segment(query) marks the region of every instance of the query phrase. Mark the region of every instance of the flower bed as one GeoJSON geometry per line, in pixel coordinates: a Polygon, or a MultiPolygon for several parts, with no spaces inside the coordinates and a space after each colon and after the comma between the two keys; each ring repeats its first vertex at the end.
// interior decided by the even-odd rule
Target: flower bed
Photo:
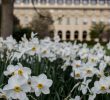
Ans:
{"type": "Polygon", "coordinates": [[[10,100],[16,99],[21,100],[101,100],[105,99],[106,100],[110,100],[110,94],[109,96],[110,88],[110,58],[109,54],[110,44],[109,42],[105,47],[100,45],[99,43],[98,43],[91,48],[88,47],[87,44],[77,44],[75,41],[74,43],[68,42],[59,42],[59,38],[57,35],[54,39],[54,41],[51,41],[50,38],[46,38],[42,40],[40,40],[35,36],[37,35],[32,33],[31,38],[30,40],[27,40],[25,36],[22,39],[18,44],[11,36],[4,40],[0,38],[0,88],[0,98],[4,98],[10,100]]]}

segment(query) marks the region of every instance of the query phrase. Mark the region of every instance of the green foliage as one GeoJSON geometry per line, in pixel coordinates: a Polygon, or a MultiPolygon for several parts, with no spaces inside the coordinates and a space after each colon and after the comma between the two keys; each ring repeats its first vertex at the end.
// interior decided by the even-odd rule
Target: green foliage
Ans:
{"type": "Polygon", "coordinates": [[[100,23],[93,24],[90,29],[90,33],[91,39],[100,38],[100,35],[104,33],[105,31],[106,25],[102,22],[98,22],[100,23]]]}
{"type": "Polygon", "coordinates": [[[49,32],[54,30],[53,24],[53,20],[51,15],[49,11],[47,10],[40,10],[39,13],[37,13],[35,14],[31,23],[32,29],[36,32],[38,33],[39,37],[40,38],[44,38],[46,36],[50,36],[50,34],[53,34],[49,32]]]}
{"type": "Polygon", "coordinates": [[[13,33],[13,39],[14,37],[17,41],[18,43],[24,35],[25,34],[28,40],[30,38],[32,30],[30,30],[32,29],[28,27],[24,28],[19,27],[15,27],[13,33]]]}

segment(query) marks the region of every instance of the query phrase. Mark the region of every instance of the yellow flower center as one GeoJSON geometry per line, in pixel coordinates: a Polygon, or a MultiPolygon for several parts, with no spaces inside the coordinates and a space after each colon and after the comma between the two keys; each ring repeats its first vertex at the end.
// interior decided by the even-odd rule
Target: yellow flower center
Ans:
{"type": "Polygon", "coordinates": [[[93,72],[89,69],[85,72],[87,72],[87,74],[91,74],[93,72]]]}
{"type": "Polygon", "coordinates": [[[21,90],[22,89],[18,86],[15,86],[14,89],[15,92],[20,92],[21,90]]]}
{"type": "Polygon", "coordinates": [[[80,67],[80,64],[76,64],[76,67],[80,67]]]}
{"type": "Polygon", "coordinates": [[[32,51],[36,51],[36,47],[34,47],[33,46],[32,51]]]}
{"type": "Polygon", "coordinates": [[[93,62],[95,62],[95,59],[93,58],[90,60],[93,62]]]}
{"type": "Polygon", "coordinates": [[[80,73],[76,73],[75,76],[76,77],[80,77],[80,73]]]}
{"type": "Polygon", "coordinates": [[[22,76],[23,74],[23,70],[19,69],[21,70],[18,70],[18,75],[22,76]]]}
{"type": "Polygon", "coordinates": [[[7,98],[5,94],[2,94],[1,97],[2,98],[5,100],[8,100],[5,98],[7,98]]]}
{"type": "Polygon", "coordinates": [[[45,50],[44,49],[43,54],[46,54],[48,52],[45,50]]]}
{"type": "Polygon", "coordinates": [[[43,84],[39,84],[36,86],[40,89],[44,88],[43,87],[43,84]]]}
{"type": "Polygon", "coordinates": [[[106,89],[106,87],[105,86],[101,86],[100,90],[105,91],[106,89]]]}
{"type": "Polygon", "coordinates": [[[76,67],[80,67],[80,64],[76,64],[76,67]]]}
{"type": "Polygon", "coordinates": [[[31,81],[28,81],[28,84],[31,85],[31,81]]]}

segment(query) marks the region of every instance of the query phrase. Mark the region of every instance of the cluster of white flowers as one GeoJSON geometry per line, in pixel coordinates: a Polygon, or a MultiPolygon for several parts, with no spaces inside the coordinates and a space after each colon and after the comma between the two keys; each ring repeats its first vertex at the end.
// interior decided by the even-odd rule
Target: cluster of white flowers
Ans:
{"type": "Polygon", "coordinates": [[[48,77],[44,74],[40,74],[39,76],[31,76],[31,69],[26,67],[24,67],[20,64],[19,64],[15,66],[11,65],[8,66],[6,71],[4,71],[4,75],[6,76],[10,76],[8,80],[8,84],[3,87],[3,89],[1,89],[0,97],[3,98],[7,99],[8,100],[18,99],[21,100],[28,100],[28,95],[27,97],[26,93],[34,93],[35,91],[35,94],[37,97],[40,96],[41,93],[45,94],[49,94],[50,92],[49,88],[50,88],[53,82],[52,81],[52,80],[46,78],[48,77]]]}
{"type": "MultiPolygon", "coordinates": [[[[53,42],[50,38],[46,38],[42,40],[40,40],[34,36],[37,35],[32,33],[31,38],[30,40],[27,40],[25,35],[22,39],[18,44],[11,36],[4,40],[0,37],[0,56],[1,60],[4,56],[4,50],[6,53],[6,58],[11,60],[12,61],[17,59],[18,60],[22,58],[27,60],[27,62],[32,62],[32,61],[25,58],[28,56],[36,56],[39,58],[39,62],[40,62],[42,58],[48,58],[48,59],[51,63],[60,58],[64,61],[63,65],[61,67],[64,71],[69,67],[71,66],[72,70],[70,74],[70,77],[72,77],[77,80],[79,80],[80,84],[78,87],[78,91],[81,91],[83,95],[87,94],[88,93],[90,94],[88,100],[94,100],[97,94],[101,94],[110,93],[110,70],[108,66],[110,66],[110,56],[106,54],[106,49],[109,50],[110,48],[110,43],[107,44],[106,47],[102,46],[98,43],[91,48],[88,47],[87,44],[77,44],[75,41],[74,43],[68,42],[59,42],[59,40],[60,40],[58,36],[55,37],[53,42]],[[94,85],[90,87],[90,82],[91,84],[93,81],[94,85]],[[94,80],[93,76],[97,78],[94,80]]],[[[27,99],[26,93],[35,91],[36,96],[38,96],[42,93],[46,94],[50,93],[49,88],[52,84],[52,80],[47,79],[46,75],[42,74],[36,77],[37,76],[31,76],[31,69],[28,68],[18,64],[19,65],[13,66],[15,65],[10,65],[7,67],[7,71],[4,72],[4,75],[9,76],[11,76],[8,81],[8,85],[4,86],[2,92],[7,98],[24,100],[27,99]]],[[[74,99],[69,97],[70,100],[80,100],[80,96],[76,96],[74,99]]]]}

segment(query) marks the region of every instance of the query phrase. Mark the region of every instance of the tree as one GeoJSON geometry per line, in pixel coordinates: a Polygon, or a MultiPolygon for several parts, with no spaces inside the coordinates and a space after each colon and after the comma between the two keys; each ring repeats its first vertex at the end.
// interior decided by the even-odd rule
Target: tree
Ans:
{"type": "Polygon", "coordinates": [[[53,20],[51,15],[49,11],[47,10],[39,10],[39,12],[35,14],[31,23],[32,29],[36,32],[38,33],[39,37],[40,38],[44,38],[45,36],[49,36],[53,33],[49,33],[52,32],[54,29],[53,24],[53,20]]]}
{"type": "Polygon", "coordinates": [[[102,22],[98,22],[100,23],[93,24],[90,29],[90,33],[91,39],[100,38],[100,35],[104,33],[105,31],[106,25],[102,22]]]}
{"type": "Polygon", "coordinates": [[[1,3],[0,5],[0,35],[1,33],[1,3]]]}
{"type": "Polygon", "coordinates": [[[14,0],[2,0],[1,10],[2,8],[1,14],[2,12],[1,17],[1,35],[5,40],[6,38],[6,37],[12,34],[13,30],[13,16],[14,4],[14,0]]]}

